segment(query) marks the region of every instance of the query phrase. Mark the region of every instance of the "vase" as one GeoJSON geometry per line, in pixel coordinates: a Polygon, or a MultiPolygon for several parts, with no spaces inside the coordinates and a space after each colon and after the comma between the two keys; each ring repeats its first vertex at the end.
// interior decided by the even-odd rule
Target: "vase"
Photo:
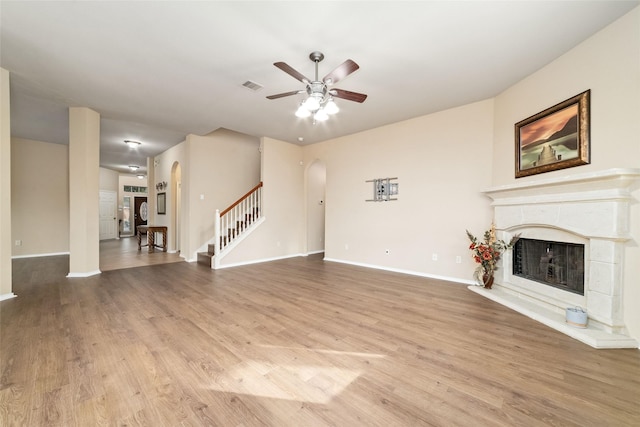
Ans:
{"type": "Polygon", "coordinates": [[[489,289],[491,289],[494,281],[494,277],[493,273],[484,273],[482,277],[483,285],[484,283],[484,288],[489,289]]]}

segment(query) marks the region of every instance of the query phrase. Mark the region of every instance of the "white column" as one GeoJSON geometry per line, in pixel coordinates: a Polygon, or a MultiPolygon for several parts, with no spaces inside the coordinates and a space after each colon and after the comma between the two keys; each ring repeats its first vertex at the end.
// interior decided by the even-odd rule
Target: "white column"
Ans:
{"type": "Polygon", "coordinates": [[[11,258],[12,250],[11,217],[11,157],[10,110],[10,89],[9,84],[10,76],[7,70],[0,68],[0,195],[0,301],[16,296],[12,293],[12,262],[11,258]]]}
{"type": "Polygon", "coordinates": [[[157,191],[155,185],[156,185],[155,172],[154,158],[148,157],[146,162],[147,168],[147,192],[148,198],[147,202],[148,206],[148,220],[147,224],[152,225],[158,224],[157,217],[157,191]]]}
{"type": "Polygon", "coordinates": [[[100,273],[99,266],[99,156],[100,134],[100,116],[96,112],[84,107],[69,108],[69,181],[70,213],[70,271],[68,277],[86,277],[100,273]]]}

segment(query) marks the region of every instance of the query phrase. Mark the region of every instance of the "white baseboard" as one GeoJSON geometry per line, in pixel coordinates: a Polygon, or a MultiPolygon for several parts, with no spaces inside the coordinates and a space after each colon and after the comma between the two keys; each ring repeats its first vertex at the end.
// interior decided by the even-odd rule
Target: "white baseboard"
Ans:
{"type": "Polygon", "coordinates": [[[304,256],[314,255],[317,254],[324,253],[324,248],[323,250],[313,251],[308,252],[305,254],[302,255],[304,256]]]}
{"type": "Polygon", "coordinates": [[[278,257],[266,258],[262,259],[236,263],[224,265],[219,265],[216,269],[221,269],[233,267],[243,266],[267,262],[290,258],[305,256],[304,254],[294,254],[288,255],[278,257]]]}
{"type": "Polygon", "coordinates": [[[407,270],[362,263],[353,262],[349,261],[328,258],[324,258],[325,261],[334,262],[352,265],[362,267],[375,269],[399,273],[410,275],[457,283],[468,285],[472,285],[476,283],[471,280],[466,280],[454,277],[442,276],[407,270]]]}
{"type": "Polygon", "coordinates": [[[17,295],[12,292],[11,293],[5,294],[0,295],[0,301],[2,301],[10,299],[17,297],[17,295]]]}
{"type": "Polygon", "coordinates": [[[73,273],[71,272],[65,277],[70,278],[83,278],[93,276],[98,274],[102,274],[100,270],[96,270],[91,272],[77,273],[73,273]]]}
{"type": "Polygon", "coordinates": [[[66,255],[70,255],[70,252],[58,252],[56,253],[50,253],[36,254],[18,255],[10,257],[13,259],[30,258],[44,257],[57,256],[66,255]]]}

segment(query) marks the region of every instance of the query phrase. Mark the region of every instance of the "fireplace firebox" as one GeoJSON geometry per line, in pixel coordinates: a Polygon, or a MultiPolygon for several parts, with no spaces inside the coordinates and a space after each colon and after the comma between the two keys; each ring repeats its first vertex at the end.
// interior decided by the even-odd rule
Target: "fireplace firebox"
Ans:
{"type": "Polygon", "coordinates": [[[513,275],[538,282],[584,296],[584,245],[571,243],[520,238],[513,249],[513,275]]]}

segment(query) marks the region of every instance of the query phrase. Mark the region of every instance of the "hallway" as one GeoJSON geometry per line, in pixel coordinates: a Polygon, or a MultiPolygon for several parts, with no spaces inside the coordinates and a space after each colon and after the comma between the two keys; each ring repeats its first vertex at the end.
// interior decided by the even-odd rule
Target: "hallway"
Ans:
{"type": "MultiPolygon", "coordinates": [[[[185,261],[181,258],[179,253],[168,253],[157,250],[150,254],[145,246],[139,252],[137,244],[137,237],[134,236],[117,239],[100,241],[100,257],[99,266],[101,271],[105,271],[144,266],[171,263],[185,261]]],[[[143,237],[143,245],[147,239],[143,237]]]]}

